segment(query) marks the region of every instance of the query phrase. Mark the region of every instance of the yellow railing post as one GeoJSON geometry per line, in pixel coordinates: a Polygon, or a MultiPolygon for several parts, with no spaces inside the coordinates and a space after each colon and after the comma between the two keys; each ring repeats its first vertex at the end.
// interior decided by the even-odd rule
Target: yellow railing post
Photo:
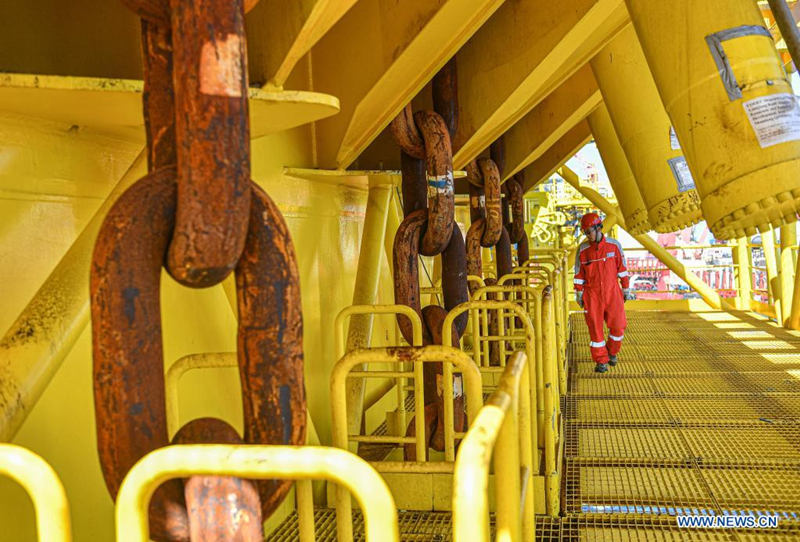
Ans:
{"type": "Polygon", "coordinates": [[[782,318],[778,323],[788,328],[790,316],[790,309],[793,303],[793,298],[795,263],[793,255],[793,247],[797,245],[796,222],[789,224],[785,224],[780,227],[780,252],[779,269],[782,318]]]}
{"type": "Polygon", "coordinates": [[[782,308],[780,286],[778,275],[778,269],[776,257],[774,238],[774,230],[770,227],[766,230],[761,232],[762,248],[764,254],[767,274],[767,282],[769,301],[773,305],[778,322],[782,323],[782,308]]]}
{"type": "Polygon", "coordinates": [[[0,473],[18,482],[28,494],[34,506],[38,539],[45,542],[70,542],[72,538],[71,533],[69,507],[64,489],[56,473],[51,466],[36,454],[24,448],[9,444],[0,444],[0,473]]]}
{"type": "MultiPolygon", "coordinates": [[[[399,542],[399,531],[395,503],[384,480],[369,464],[355,455],[335,448],[315,447],[228,445],[181,445],[161,448],[151,452],[134,465],[122,482],[116,502],[116,529],[118,542],[147,542],[149,538],[148,508],[151,497],[156,488],[167,480],[198,475],[216,475],[235,476],[247,479],[266,479],[275,478],[303,480],[324,479],[334,482],[354,495],[364,513],[366,540],[399,542]]],[[[338,542],[348,542],[353,539],[340,538],[338,542]]]]}
{"type": "Polygon", "coordinates": [[[735,275],[737,279],[737,295],[740,310],[750,310],[752,278],[750,251],[747,237],[741,237],[736,240],[736,245],[732,251],[734,270],[735,275]]]}
{"type": "Polygon", "coordinates": [[[548,514],[554,517],[558,515],[559,505],[559,478],[556,463],[556,436],[558,419],[559,397],[557,391],[558,373],[555,367],[558,357],[554,349],[556,345],[554,328],[551,324],[554,318],[554,306],[552,293],[545,291],[542,297],[542,308],[544,336],[543,353],[545,370],[543,395],[544,401],[544,422],[541,428],[544,434],[545,464],[545,501],[548,514]]]}

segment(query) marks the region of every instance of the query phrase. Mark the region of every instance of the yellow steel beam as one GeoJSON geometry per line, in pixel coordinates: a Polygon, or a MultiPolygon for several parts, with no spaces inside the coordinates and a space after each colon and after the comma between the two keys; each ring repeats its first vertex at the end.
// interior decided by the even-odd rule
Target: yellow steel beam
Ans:
{"type": "MultiPolygon", "coordinates": [[[[353,296],[353,305],[371,305],[377,302],[378,289],[390,200],[392,196],[393,184],[371,184],[369,190],[356,278],[353,296]]],[[[369,347],[372,331],[374,314],[359,314],[351,316],[347,336],[346,351],[369,347]]],[[[350,433],[354,433],[360,428],[362,419],[365,384],[364,379],[351,379],[347,384],[347,396],[350,407],[348,425],[350,433]]]]}
{"type": "Polygon", "coordinates": [[[356,0],[296,0],[289,2],[282,0],[261,0],[246,18],[246,24],[248,43],[248,62],[251,80],[265,82],[269,85],[282,87],[295,65],[332,26],[352,7],[356,0]]]}
{"type": "MultiPolygon", "coordinates": [[[[727,302],[714,290],[695,274],[689,270],[679,261],[648,235],[632,235],[636,240],[700,295],[708,305],[715,309],[729,310],[734,308],[727,302]]],[[[577,174],[564,165],[559,172],[563,178],[587,199],[605,214],[614,215],[620,228],[627,229],[619,209],[594,190],[580,184],[577,174]]]]}
{"type": "Polygon", "coordinates": [[[532,2],[525,0],[508,0],[458,53],[459,106],[459,125],[454,141],[454,166],[462,167],[506,131],[582,65],[626,23],[628,16],[621,0],[567,0],[560,2],[532,2]]]}
{"type": "Polygon", "coordinates": [[[89,270],[95,238],[108,210],[122,192],[144,175],[146,168],[146,154],[143,150],[138,156],[84,229],[0,341],[0,405],[0,441],[10,441],[53,377],[89,321],[89,270]]]}
{"type": "Polygon", "coordinates": [[[316,125],[319,167],[346,168],[353,161],[501,4],[503,0],[405,0],[401,2],[359,2],[312,48],[313,84],[317,91],[330,93],[340,99],[341,113],[316,125]]]}
{"type": "Polygon", "coordinates": [[[506,166],[503,174],[507,178],[536,160],[572,128],[590,114],[603,100],[591,70],[587,63],[514,125],[504,136],[506,148],[506,166]]]}
{"type": "Polygon", "coordinates": [[[591,132],[587,121],[582,121],[570,130],[555,143],[541,156],[525,169],[525,181],[524,190],[528,191],[541,181],[548,178],[591,139],[591,132]]]}

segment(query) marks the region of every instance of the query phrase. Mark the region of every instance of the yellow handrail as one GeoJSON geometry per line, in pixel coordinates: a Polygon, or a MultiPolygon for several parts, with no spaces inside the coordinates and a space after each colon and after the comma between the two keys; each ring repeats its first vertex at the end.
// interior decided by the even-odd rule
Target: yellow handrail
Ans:
{"type": "Polygon", "coordinates": [[[520,467],[525,462],[524,435],[524,402],[527,396],[521,389],[527,381],[527,358],[519,351],[507,366],[499,385],[475,419],[461,444],[454,473],[452,506],[453,512],[453,542],[488,542],[490,538],[488,487],[490,462],[493,457],[495,475],[497,516],[496,520],[497,540],[512,542],[534,540],[533,514],[529,483],[524,499],[520,499],[520,467]]]}
{"type": "Polygon", "coordinates": [[[354,315],[369,314],[399,314],[407,317],[411,321],[412,327],[412,346],[422,346],[422,323],[420,317],[411,307],[405,305],[389,304],[385,305],[353,305],[346,307],[339,312],[335,319],[334,326],[335,333],[334,334],[336,359],[340,359],[345,353],[346,346],[345,327],[345,323],[348,318],[354,315]]]}
{"type": "Polygon", "coordinates": [[[165,376],[166,412],[168,430],[172,436],[180,428],[178,384],[183,375],[189,371],[197,369],[224,368],[238,368],[237,352],[221,352],[219,353],[208,353],[192,354],[181,357],[171,365],[165,376]]]}
{"type": "Polygon", "coordinates": [[[145,542],[149,540],[148,508],[151,497],[156,488],[167,480],[198,475],[223,475],[254,479],[280,478],[301,480],[326,479],[346,488],[355,496],[364,513],[366,540],[399,542],[397,513],[394,501],[385,482],[369,464],[355,455],[343,450],[324,447],[205,445],[182,445],[160,448],[145,456],[129,471],[120,488],[116,505],[116,529],[118,542],[145,542]]]}
{"type": "MultiPolygon", "coordinates": [[[[360,437],[359,441],[368,442],[415,443],[417,462],[398,462],[390,461],[371,463],[380,472],[450,472],[455,458],[446,454],[444,465],[423,461],[427,456],[427,445],[425,441],[423,363],[442,363],[445,371],[449,370],[450,378],[443,378],[443,397],[453,397],[452,369],[462,374],[467,402],[467,415],[470,422],[475,419],[483,403],[480,371],[467,354],[453,347],[438,345],[430,345],[423,347],[402,347],[359,349],[349,352],[336,363],[331,374],[332,437],[334,446],[347,450],[352,437],[348,435],[346,389],[346,379],[350,376],[365,378],[379,376],[390,376],[404,378],[413,378],[414,384],[415,437],[360,437]],[[413,363],[413,372],[397,371],[352,371],[357,367],[372,364],[402,364],[413,363]]],[[[337,529],[340,541],[352,539],[352,524],[350,508],[350,499],[337,487],[336,501],[337,517],[337,529]]],[[[452,401],[445,401],[445,443],[455,438],[452,401]]]]}
{"type": "Polygon", "coordinates": [[[54,469],[38,455],[22,447],[10,444],[0,444],[0,472],[19,483],[26,491],[30,497],[34,507],[38,539],[47,542],[68,542],[72,541],[69,507],[64,489],[54,469]]]}

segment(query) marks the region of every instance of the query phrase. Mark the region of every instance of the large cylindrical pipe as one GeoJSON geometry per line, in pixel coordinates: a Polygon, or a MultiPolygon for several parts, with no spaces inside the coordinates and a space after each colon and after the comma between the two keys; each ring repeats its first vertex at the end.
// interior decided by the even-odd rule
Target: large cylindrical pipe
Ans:
{"type": "Polygon", "coordinates": [[[629,25],[623,30],[592,59],[591,66],[602,94],[615,130],[648,210],[651,227],[658,232],[670,232],[692,225],[701,219],[700,203],[693,179],[676,138],[672,137],[671,124],[661,102],[657,89],[634,31],[629,25]]]}
{"type": "Polygon", "coordinates": [[[654,2],[646,0],[626,0],[632,20],[664,104],[694,172],[705,218],[715,236],[723,239],[750,235],[795,220],[795,214],[800,208],[800,112],[771,35],[763,25],[763,17],[753,0],[721,0],[654,2]]]}
{"type": "Polygon", "coordinates": [[[593,113],[589,115],[588,121],[598,149],[609,178],[610,183],[629,230],[633,234],[643,234],[650,230],[650,226],[647,208],[638,187],[636,180],[621,146],[605,104],[601,103],[593,113]]]}

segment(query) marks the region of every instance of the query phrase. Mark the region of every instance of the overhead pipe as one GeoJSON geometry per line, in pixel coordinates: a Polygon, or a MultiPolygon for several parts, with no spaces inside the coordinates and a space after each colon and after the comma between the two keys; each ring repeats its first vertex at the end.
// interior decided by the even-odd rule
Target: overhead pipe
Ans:
{"type": "MultiPolygon", "coordinates": [[[[654,255],[666,266],[697,292],[708,305],[715,309],[726,310],[735,309],[727,302],[712,288],[675,258],[654,240],[647,235],[632,235],[640,244],[654,255]]],[[[618,209],[596,191],[580,184],[577,174],[565,165],[559,171],[561,177],[607,216],[614,216],[619,227],[628,231],[624,219],[618,209]]]]}
{"type": "Polygon", "coordinates": [[[660,95],[695,176],[704,216],[717,239],[737,238],[795,221],[800,207],[800,111],[771,34],[765,26],[762,14],[754,0],[674,0],[666,3],[649,0],[625,0],[660,95]]]}

